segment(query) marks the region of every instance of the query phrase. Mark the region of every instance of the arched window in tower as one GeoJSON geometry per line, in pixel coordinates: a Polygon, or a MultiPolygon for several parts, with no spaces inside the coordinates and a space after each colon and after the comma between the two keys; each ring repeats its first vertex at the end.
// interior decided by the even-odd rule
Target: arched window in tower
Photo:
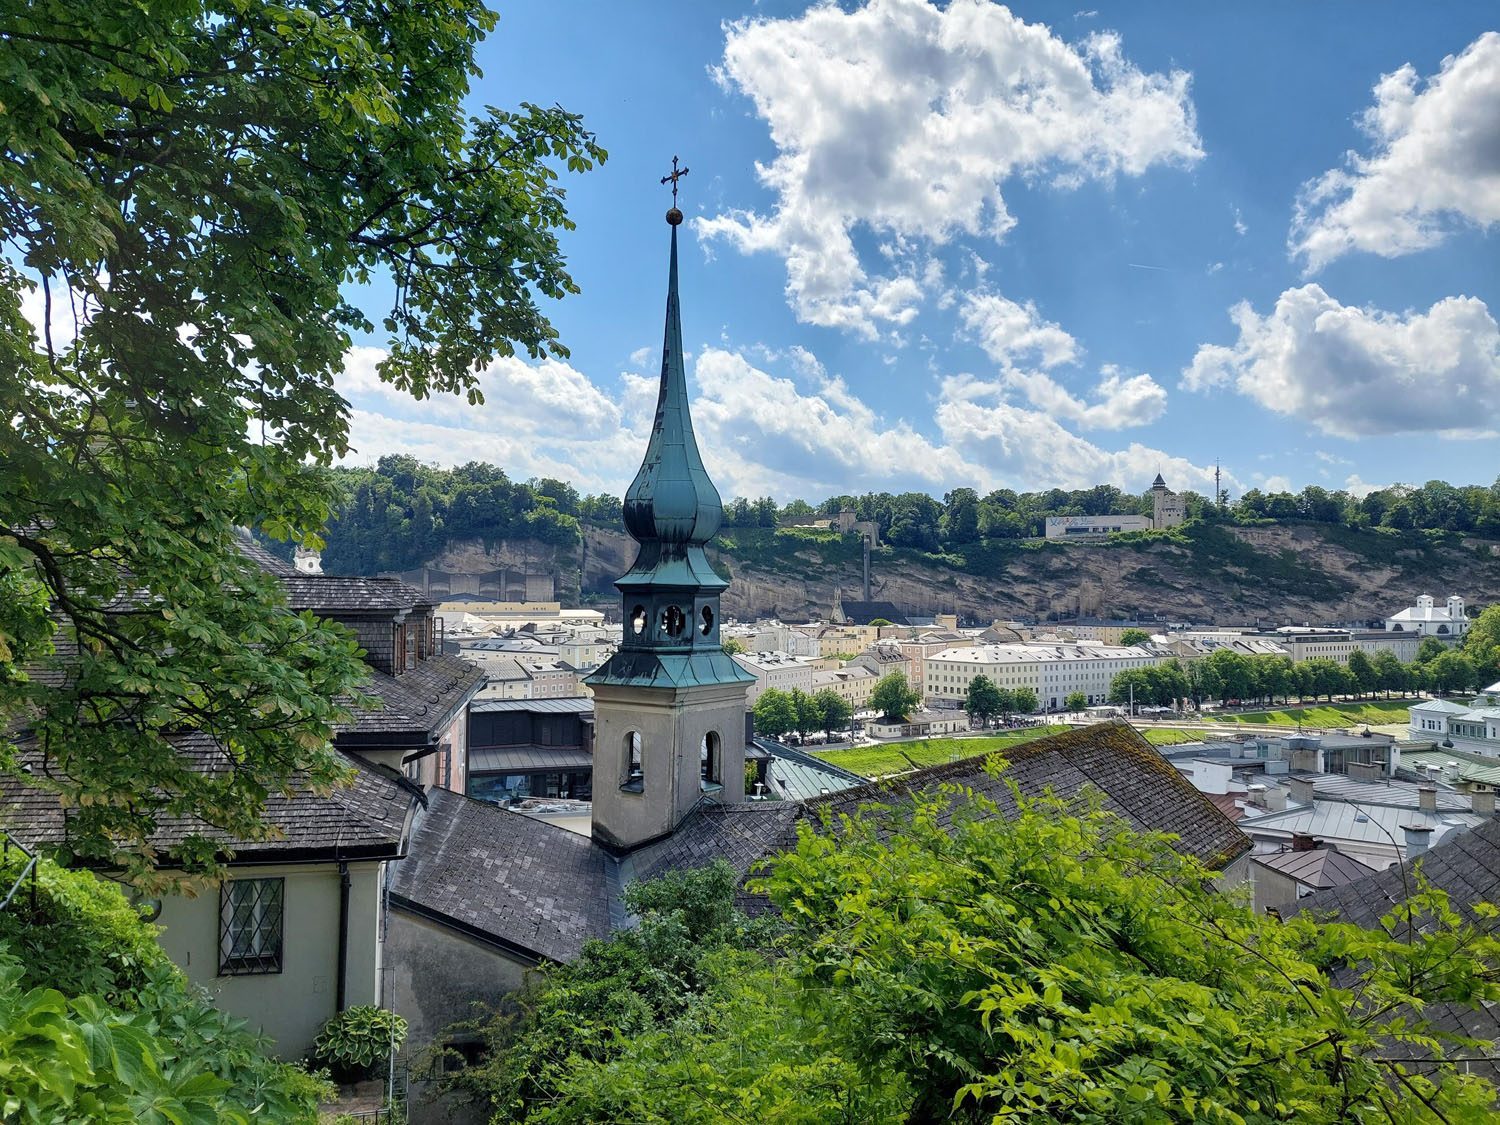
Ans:
{"type": "Polygon", "coordinates": [[[630,630],[636,636],[642,636],[646,627],[648,618],[644,606],[638,605],[632,609],[630,616],[630,630]]]}
{"type": "Polygon", "coordinates": [[[700,744],[700,787],[705,790],[717,790],[722,788],[722,746],[719,734],[715,731],[709,731],[704,735],[700,744]]]}
{"type": "Polygon", "coordinates": [[[678,606],[672,604],[663,612],[662,629],[668,636],[677,637],[681,635],[686,625],[686,619],[682,609],[678,606]]]}
{"type": "Polygon", "coordinates": [[[621,785],[622,790],[639,793],[644,790],[644,779],[642,745],[642,739],[639,731],[629,731],[624,736],[622,750],[623,781],[621,785]]]}
{"type": "Polygon", "coordinates": [[[705,605],[701,611],[701,620],[700,631],[703,636],[709,636],[712,632],[714,621],[714,614],[711,606],[705,605]]]}

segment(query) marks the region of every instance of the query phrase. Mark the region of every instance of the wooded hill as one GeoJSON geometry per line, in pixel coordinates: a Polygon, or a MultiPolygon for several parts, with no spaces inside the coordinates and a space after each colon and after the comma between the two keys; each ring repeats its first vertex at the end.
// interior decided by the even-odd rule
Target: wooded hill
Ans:
{"type": "MultiPolygon", "coordinates": [[[[791,619],[829,614],[836,590],[856,599],[862,586],[859,536],[777,524],[846,508],[881,525],[882,545],[873,554],[872,595],[913,613],[957,612],[980,620],[1065,613],[1272,624],[1377,618],[1409,603],[1419,593],[1459,593],[1475,605],[1500,599],[1500,488],[1429,483],[1419,487],[1397,486],[1359,498],[1310,486],[1298,494],[1249,492],[1222,507],[1186,493],[1189,521],[1181,528],[1116,536],[1103,543],[1057,543],[1038,539],[1046,516],[1149,511],[1149,499],[1107,487],[1027,493],[954,489],[941,501],[919,493],[830,497],[817,507],[802,501],[731,499],[713,555],[722,572],[734,578],[724,609],[743,618],[773,613],[791,619]]],[[[336,469],[347,499],[328,527],[324,563],[330,572],[375,574],[431,566],[462,572],[522,563],[551,569],[564,600],[613,602],[612,580],[630,563],[632,545],[622,532],[617,497],[582,495],[563,481],[513,481],[498,467],[474,463],[454,470],[433,469],[407,457],[386,457],[373,469],[336,469]]]]}

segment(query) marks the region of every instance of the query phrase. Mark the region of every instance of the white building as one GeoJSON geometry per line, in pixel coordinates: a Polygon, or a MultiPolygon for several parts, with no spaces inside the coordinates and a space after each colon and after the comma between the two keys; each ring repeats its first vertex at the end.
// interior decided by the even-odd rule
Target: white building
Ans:
{"type": "Polygon", "coordinates": [[[734,654],[733,659],[741,667],[755,676],[755,682],[748,687],[747,704],[752,706],[762,693],[773,688],[784,691],[801,690],[809,694],[813,692],[813,661],[781,652],[762,651],[753,653],[734,654]]]}
{"type": "Polygon", "coordinates": [[[1409,738],[1492,758],[1500,758],[1500,681],[1489,686],[1469,705],[1438,699],[1430,699],[1409,708],[1409,738]]]}
{"type": "Polygon", "coordinates": [[[1151,530],[1154,526],[1152,518],[1143,516],[1118,514],[1107,514],[1095,516],[1067,516],[1047,517],[1045,521],[1045,538],[1050,539],[1094,539],[1121,532],[1151,530]]]}
{"type": "Polygon", "coordinates": [[[1448,640],[1460,639],[1468,630],[1470,622],[1465,610],[1464,600],[1457,596],[1449,596],[1445,607],[1438,608],[1430,595],[1423,594],[1417,598],[1417,605],[1402,610],[1386,619],[1385,626],[1388,632],[1414,633],[1420,636],[1434,636],[1448,640]]]}
{"type": "Polygon", "coordinates": [[[1068,694],[1083,692],[1090,705],[1107,701],[1113,678],[1121,671],[1158,664],[1164,659],[1139,646],[1112,646],[1087,642],[1037,644],[996,644],[950,649],[927,658],[926,698],[936,705],[961,706],[973,677],[984,674],[1002,688],[1032,687],[1043,709],[1061,709],[1068,694]]]}
{"type": "Polygon", "coordinates": [[[1277,629],[1273,635],[1295,663],[1314,658],[1328,659],[1346,665],[1352,652],[1360,651],[1372,659],[1382,652],[1389,652],[1404,664],[1414,661],[1421,637],[1416,632],[1374,631],[1285,626],[1277,629]]]}

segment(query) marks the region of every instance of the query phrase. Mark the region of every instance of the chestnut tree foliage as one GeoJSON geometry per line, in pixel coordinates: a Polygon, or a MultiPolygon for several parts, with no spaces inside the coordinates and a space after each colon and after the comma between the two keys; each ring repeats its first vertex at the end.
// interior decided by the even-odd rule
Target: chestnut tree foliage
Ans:
{"type": "MultiPolygon", "coordinates": [[[[336,628],[286,611],[276,583],[240,560],[234,529],[254,525],[274,536],[313,542],[330,512],[326,466],[349,451],[349,408],[334,384],[354,336],[385,342],[380,377],[417,397],[455,393],[479,401],[478,371],[499,354],[566,355],[540,305],[574,291],[556,237],[569,226],[558,174],[585,171],[606,156],[577,117],[553,106],[465,113],[476,45],[496,17],[475,0],[0,0],[0,513],[0,769],[16,771],[24,753],[31,783],[54,789],[70,811],[67,853],[149,869],[149,837],[159,817],[189,815],[240,836],[256,834],[264,797],[294,780],[331,785],[341,774],[328,742],[338,707],[362,675],[355,645],[336,628]],[[206,775],[174,751],[171,733],[206,730],[226,749],[229,769],[206,775]]],[[[198,837],[175,857],[190,869],[213,867],[214,845],[198,837]]]]}
{"type": "Polygon", "coordinates": [[[1254,911],[1165,835],[1137,833],[1094,799],[1022,798],[1008,816],[972,790],[948,789],[899,809],[875,807],[801,833],[795,852],[774,859],[757,883],[780,918],[752,925],[730,911],[735,878],[726,866],[682,877],[648,903],[635,896],[641,927],[588,947],[576,963],[556,969],[520,1010],[482,1025],[490,1054],[447,1083],[488,1109],[494,1122],[911,1122],[964,1121],[1311,1123],[1492,1121],[1497,1090],[1463,1065],[1491,1045],[1440,1034],[1432,1018],[1434,1003],[1477,1006],[1500,998],[1500,948],[1491,907],[1467,918],[1412,872],[1410,896],[1373,931],[1298,915],[1285,923],[1254,911]]]}

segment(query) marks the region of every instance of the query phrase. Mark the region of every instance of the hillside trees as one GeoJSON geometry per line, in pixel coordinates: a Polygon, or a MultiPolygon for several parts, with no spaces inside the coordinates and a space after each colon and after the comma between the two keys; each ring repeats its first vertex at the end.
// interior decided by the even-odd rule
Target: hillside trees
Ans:
{"type": "MultiPolygon", "coordinates": [[[[490,1055],[446,1080],[478,1102],[497,1121],[764,1121],[877,1123],[957,1121],[1340,1123],[1486,1120],[1497,1090],[1455,1062],[1423,1067],[1394,1060],[1425,1057],[1439,1041],[1425,1013],[1440,1001],[1477,1007],[1500,998],[1500,940],[1462,921],[1443,895],[1413,880],[1414,895],[1371,932],[1298,916],[1286,924],[1213,889],[1213,876],[1165,836],[1135,832],[1094,797],[1073,802],[1020,797],[1005,816],[984,796],[958,789],[799,831],[797,846],[750,886],[769,896],[780,925],[756,931],[733,912],[734,875],[723,867],[683,877],[643,910],[641,927],[591,945],[577,963],[552,970],[516,1020],[501,1016],[480,1022],[490,1055]]],[[[1459,1055],[1486,1047],[1457,1040],[1459,1055]]]]}
{"type": "MultiPolygon", "coordinates": [[[[558,169],[583,172],[606,156],[579,118],[553,106],[465,113],[476,44],[495,20],[476,0],[447,0],[395,9],[372,3],[171,0],[145,5],[102,0],[0,0],[0,225],[9,243],[0,274],[0,548],[0,634],[9,639],[0,689],[6,729],[25,714],[42,765],[30,776],[70,802],[70,851],[143,869],[153,815],[193,813],[237,836],[254,835],[265,796],[295,778],[325,786],[341,776],[327,745],[335,697],[347,695],[363,671],[354,647],[334,627],[283,612],[279,585],[239,560],[235,528],[256,525],[275,537],[315,541],[336,494],[323,468],[349,451],[349,405],[334,388],[354,333],[384,340],[370,376],[417,397],[455,393],[479,401],[478,372],[497,355],[565,353],[539,303],[575,291],[556,238],[568,226],[558,169]],[[239,767],[214,779],[194,771],[165,736],[181,728],[210,727],[239,767]],[[52,620],[72,671],[65,686],[17,674],[22,662],[47,660],[52,620]],[[380,277],[386,302],[357,304],[344,288],[380,277]]],[[[181,850],[188,867],[211,866],[215,847],[199,836],[181,850]]],[[[15,768],[14,747],[3,745],[0,768],[15,768]]]]}

